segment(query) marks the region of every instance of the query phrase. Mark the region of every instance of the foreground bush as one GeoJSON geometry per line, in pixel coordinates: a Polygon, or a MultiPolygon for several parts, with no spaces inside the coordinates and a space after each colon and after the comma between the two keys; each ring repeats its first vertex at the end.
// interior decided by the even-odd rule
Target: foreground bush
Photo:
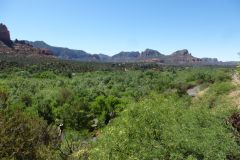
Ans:
{"type": "Polygon", "coordinates": [[[235,141],[233,134],[225,119],[231,113],[222,109],[213,111],[206,107],[204,103],[197,106],[189,106],[188,100],[183,98],[180,99],[175,96],[154,96],[149,100],[145,100],[130,107],[128,110],[124,111],[123,115],[115,120],[110,126],[103,130],[102,134],[94,146],[90,154],[90,159],[156,159],[176,159],[180,160],[187,159],[213,159],[222,160],[231,157],[235,157],[239,156],[240,148],[235,141]]]}
{"type": "Polygon", "coordinates": [[[28,160],[32,160],[57,159],[57,149],[60,142],[59,140],[58,133],[56,128],[52,126],[52,127],[48,126],[46,122],[39,118],[35,117],[30,117],[26,115],[20,111],[16,111],[12,113],[0,110],[0,124],[1,128],[0,133],[0,157],[7,159],[28,160]]]}

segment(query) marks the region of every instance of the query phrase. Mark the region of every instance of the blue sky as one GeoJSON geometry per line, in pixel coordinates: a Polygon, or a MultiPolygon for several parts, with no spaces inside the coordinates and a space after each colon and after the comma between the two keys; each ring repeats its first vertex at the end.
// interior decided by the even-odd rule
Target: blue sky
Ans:
{"type": "Polygon", "coordinates": [[[188,49],[194,56],[201,57],[216,57],[220,60],[240,60],[240,56],[236,53],[240,52],[240,0],[0,0],[0,21],[6,24],[10,30],[12,39],[22,39],[34,41],[37,40],[42,40],[52,45],[84,50],[90,53],[102,53],[112,55],[122,51],[141,51],[147,48],[155,49],[164,54],[170,54],[179,49],[188,49]]]}

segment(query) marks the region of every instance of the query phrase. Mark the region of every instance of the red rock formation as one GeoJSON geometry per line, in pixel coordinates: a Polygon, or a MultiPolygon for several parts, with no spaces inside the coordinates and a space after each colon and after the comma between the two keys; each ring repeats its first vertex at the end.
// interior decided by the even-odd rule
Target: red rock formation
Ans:
{"type": "MultiPolygon", "coordinates": [[[[15,42],[12,48],[14,52],[15,53],[25,55],[33,55],[37,56],[50,57],[54,57],[52,52],[50,50],[46,49],[35,48],[32,46],[28,44],[22,43],[21,44],[21,40],[20,42],[15,42]]],[[[0,50],[1,52],[1,47],[0,50]]]]}
{"type": "Polygon", "coordinates": [[[189,63],[196,64],[202,61],[201,60],[201,59],[194,57],[187,51],[189,50],[183,49],[185,50],[180,50],[175,52],[172,54],[168,56],[168,60],[170,63],[177,64],[187,64],[189,63]]]}
{"type": "Polygon", "coordinates": [[[28,44],[27,44],[23,41],[21,41],[17,40],[13,43],[10,38],[10,34],[7,28],[4,24],[1,23],[0,26],[0,53],[6,54],[19,55],[29,56],[46,57],[54,57],[52,52],[51,51],[47,49],[43,49],[35,48],[32,46],[28,44]]]}
{"type": "Polygon", "coordinates": [[[4,24],[1,23],[0,26],[0,40],[6,41],[10,41],[10,34],[7,28],[4,24]]]}
{"type": "Polygon", "coordinates": [[[1,41],[8,46],[11,46],[12,44],[12,42],[10,38],[10,34],[7,28],[4,24],[0,23],[0,41],[1,41]]]}
{"type": "Polygon", "coordinates": [[[147,49],[141,53],[141,58],[145,59],[146,58],[162,58],[164,55],[157,51],[158,50],[147,49]]]}
{"type": "Polygon", "coordinates": [[[0,41],[0,53],[9,54],[13,53],[13,49],[7,46],[4,42],[0,41]]]}

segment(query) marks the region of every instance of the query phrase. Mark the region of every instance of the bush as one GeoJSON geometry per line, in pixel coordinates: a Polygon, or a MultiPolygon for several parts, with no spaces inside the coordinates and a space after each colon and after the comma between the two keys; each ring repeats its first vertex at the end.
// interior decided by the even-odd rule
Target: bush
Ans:
{"type": "Polygon", "coordinates": [[[57,149],[59,145],[60,141],[58,135],[57,128],[53,126],[48,126],[46,122],[41,119],[37,117],[30,117],[18,110],[13,113],[7,110],[6,111],[0,110],[0,122],[1,126],[0,135],[0,158],[9,158],[21,160],[44,159],[46,158],[51,159],[51,157],[57,158],[57,149]]]}
{"type": "Polygon", "coordinates": [[[49,100],[43,100],[41,101],[40,101],[37,107],[37,111],[40,118],[41,117],[49,123],[47,124],[50,124],[54,122],[54,118],[53,109],[49,100]]]}
{"type": "Polygon", "coordinates": [[[63,105],[63,104],[71,101],[72,99],[73,101],[73,93],[70,89],[66,88],[61,88],[58,95],[57,100],[59,104],[59,105],[63,105]]]}
{"type": "Polygon", "coordinates": [[[121,110],[122,109],[119,104],[120,104],[120,102],[118,98],[116,98],[113,96],[103,97],[105,96],[98,96],[95,101],[92,103],[91,107],[91,111],[96,117],[98,121],[98,127],[101,127],[109,123],[109,121],[115,117],[121,110]]]}
{"type": "Polygon", "coordinates": [[[5,89],[1,89],[0,87],[0,109],[5,108],[7,107],[7,103],[9,96],[9,94],[7,90],[5,89]]]}
{"type": "Polygon", "coordinates": [[[20,97],[21,102],[25,105],[24,106],[28,107],[32,105],[32,97],[30,95],[26,94],[22,94],[20,97]]]}
{"type": "Polygon", "coordinates": [[[68,127],[78,131],[86,129],[91,129],[91,121],[93,118],[92,113],[91,115],[85,107],[84,108],[84,104],[78,103],[80,104],[71,104],[73,105],[66,104],[58,111],[59,113],[59,118],[63,120],[64,124],[68,127]]]}
{"type": "Polygon", "coordinates": [[[45,79],[52,79],[56,78],[56,74],[55,74],[51,71],[45,71],[40,73],[39,73],[34,77],[45,79]]]}
{"type": "MultiPolygon", "coordinates": [[[[230,155],[240,155],[239,147],[235,141],[231,132],[225,121],[225,113],[220,112],[212,112],[206,107],[187,107],[189,104],[175,96],[170,96],[166,97],[162,96],[154,96],[151,99],[132,105],[128,110],[124,111],[121,117],[117,118],[111,125],[104,129],[96,144],[93,144],[93,148],[90,153],[90,159],[173,159],[225,159],[230,155]]],[[[201,106],[205,104],[200,104],[201,106]]]]}
{"type": "Polygon", "coordinates": [[[231,83],[227,82],[220,82],[213,84],[210,88],[210,92],[212,92],[216,94],[217,95],[222,95],[227,93],[231,90],[233,89],[233,85],[231,83]]]}

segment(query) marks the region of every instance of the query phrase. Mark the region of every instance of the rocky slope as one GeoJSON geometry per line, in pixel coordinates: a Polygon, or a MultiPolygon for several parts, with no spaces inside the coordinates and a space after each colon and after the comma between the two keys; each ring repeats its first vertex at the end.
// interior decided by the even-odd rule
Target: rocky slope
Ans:
{"type": "Polygon", "coordinates": [[[52,58],[54,57],[52,52],[46,49],[38,48],[36,48],[30,45],[25,43],[24,41],[20,41],[16,40],[13,42],[10,38],[10,33],[5,25],[1,24],[0,25],[0,54],[16,56],[22,55],[25,56],[29,56],[46,57],[52,58]]]}
{"type": "Polygon", "coordinates": [[[14,56],[18,56],[39,57],[43,57],[54,58],[54,56],[52,52],[46,49],[35,48],[32,46],[28,44],[25,44],[21,42],[12,42],[12,43],[11,47],[10,47],[4,43],[5,42],[0,41],[0,54],[2,54],[14,56]]]}
{"type": "Polygon", "coordinates": [[[169,63],[175,63],[180,64],[191,63],[189,64],[194,63],[198,63],[202,61],[200,58],[197,58],[193,56],[192,55],[187,49],[182,49],[184,50],[179,50],[175,52],[168,56],[167,55],[166,61],[169,63]]]}
{"type": "Polygon", "coordinates": [[[107,58],[99,55],[92,55],[82,50],[77,50],[61,47],[56,47],[49,45],[42,41],[37,41],[33,42],[29,41],[25,41],[26,43],[31,45],[37,48],[42,48],[47,49],[53,52],[53,54],[57,57],[61,59],[73,60],[86,61],[100,61],[102,57],[102,59],[106,59],[107,58]]]}
{"type": "Polygon", "coordinates": [[[138,61],[138,60],[140,56],[140,52],[134,52],[136,51],[129,52],[125,52],[123,51],[119,53],[113,56],[112,56],[110,60],[116,62],[133,62],[138,61]]]}

